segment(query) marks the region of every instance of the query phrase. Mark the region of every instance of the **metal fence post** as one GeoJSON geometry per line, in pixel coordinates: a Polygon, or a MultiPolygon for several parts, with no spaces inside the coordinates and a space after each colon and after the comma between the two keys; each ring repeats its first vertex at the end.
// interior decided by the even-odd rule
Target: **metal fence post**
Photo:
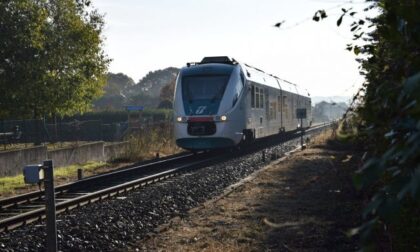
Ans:
{"type": "Polygon", "coordinates": [[[82,168],[78,168],[77,170],[77,174],[78,180],[82,180],[83,178],[83,172],[82,168]]]}
{"type": "Polygon", "coordinates": [[[47,252],[57,252],[57,236],[56,219],[55,196],[54,182],[53,171],[53,164],[52,160],[47,160],[43,162],[45,177],[44,181],[45,189],[45,194],[46,212],[47,234],[47,252]]]}
{"type": "Polygon", "coordinates": [[[301,118],[301,124],[300,122],[301,130],[301,140],[300,138],[301,142],[300,140],[301,144],[301,149],[305,148],[303,146],[303,137],[304,133],[303,122],[303,118],[301,118]]]}

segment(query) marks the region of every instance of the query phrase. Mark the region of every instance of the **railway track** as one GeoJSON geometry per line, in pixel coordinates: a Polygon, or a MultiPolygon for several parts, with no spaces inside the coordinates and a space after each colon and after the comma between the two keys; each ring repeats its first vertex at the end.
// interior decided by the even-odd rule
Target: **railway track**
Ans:
{"type": "MultiPolygon", "coordinates": [[[[138,165],[130,166],[110,172],[102,174],[91,176],[78,181],[54,187],[57,196],[75,189],[87,188],[91,187],[94,191],[94,186],[100,186],[110,180],[114,180],[120,177],[127,177],[131,175],[138,175],[147,174],[147,172],[152,172],[161,167],[159,166],[166,166],[177,163],[181,163],[189,161],[194,155],[190,153],[183,153],[156,160],[148,161],[138,165]]],[[[4,199],[0,199],[0,220],[7,216],[6,210],[11,209],[21,204],[28,203],[35,203],[40,200],[43,200],[44,195],[44,191],[36,191],[4,199]]]]}
{"type": "MultiPolygon", "coordinates": [[[[56,186],[56,209],[57,213],[68,211],[75,208],[101,200],[120,195],[134,189],[176,176],[189,171],[222,162],[231,158],[245,155],[251,153],[292,140],[300,136],[300,132],[293,132],[285,135],[259,139],[257,144],[250,145],[240,151],[232,153],[216,151],[207,153],[187,154],[169,157],[165,159],[125,169],[91,177],[61,186],[56,186]]],[[[4,232],[23,225],[45,218],[44,196],[42,192],[34,192],[0,200],[0,232],[4,232]]],[[[306,130],[306,133],[314,133],[328,126],[329,125],[319,125],[306,130]]]]}

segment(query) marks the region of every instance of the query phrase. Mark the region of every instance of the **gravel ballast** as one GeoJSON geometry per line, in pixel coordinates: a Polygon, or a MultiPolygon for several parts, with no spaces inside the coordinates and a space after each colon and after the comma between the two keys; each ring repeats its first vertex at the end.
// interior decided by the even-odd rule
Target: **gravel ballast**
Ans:
{"type": "MultiPolygon", "coordinates": [[[[257,170],[264,165],[261,152],[258,152],[194,171],[174,178],[141,188],[118,197],[94,203],[57,216],[58,244],[59,250],[68,251],[101,251],[120,250],[132,245],[137,241],[156,231],[156,227],[167,222],[173,217],[186,215],[188,210],[222,193],[228,186],[233,184],[257,170]]],[[[45,226],[44,222],[37,222],[14,230],[8,233],[0,234],[0,251],[45,251],[45,226]]],[[[282,150],[286,152],[294,149],[298,142],[296,139],[282,145],[282,150]]],[[[278,152],[281,148],[277,146],[266,150],[266,161],[272,157],[271,153],[278,152]]]]}

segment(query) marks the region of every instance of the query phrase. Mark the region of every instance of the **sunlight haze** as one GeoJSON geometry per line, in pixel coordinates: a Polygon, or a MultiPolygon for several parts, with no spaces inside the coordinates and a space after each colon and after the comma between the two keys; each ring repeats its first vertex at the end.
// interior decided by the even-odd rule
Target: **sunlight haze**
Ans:
{"type": "Polygon", "coordinates": [[[336,26],[336,20],[342,12],[341,8],[353,7],[356,11],[366,6],[362,1],[354,1],[300,0],[289,1],[273,0],[258,1],[254,0],[203,0],[199,1],[187,0],[178,1],[160,0],[156,1],[120,0],[96,0],[92,3],[100,12],[105,14],[105,51],[113,60],[110,66],[110,72],[122,72],[137,81],[150,71],[161,69],[172,66],[181,68],[187,62],[199,61],[205,56],[213,56],[226,55],[261,69],[268,73],[298,84],[306,88],[312,96],[351,96],[360,86],[363,80],[358,71],[358,65],[353,54],[345,50],[346,44],[351,42],[352,35],[349,31],[348,23],[352,20],[345,20],[340,28],[336,26]],[[329,17],[321,22],[312,22],[312,17],[318,9],[325,9],[329,17]],[[279,30],[273,24],[285,20],[279,30]]]}

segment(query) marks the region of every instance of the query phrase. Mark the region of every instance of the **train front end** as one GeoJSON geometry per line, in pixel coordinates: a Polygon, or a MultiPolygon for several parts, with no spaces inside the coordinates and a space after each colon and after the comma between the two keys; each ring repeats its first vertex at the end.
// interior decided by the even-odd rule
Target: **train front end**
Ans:
{"type": "Polygon", "coordinates": [[[205,62],[206,57],[202,62],[182,68],[178,76],[175,89],[174,106],[174,127],[176,144],[182,148],[189,150],[205,150],[227,148],[237,145],[241,141],[242,137],[241,131],[244,127],[243,114],[235,106],[239,99],[240,93],[238,85],[242,91],[243,81],[240,77],[240,67],[230,61],[214,62],[205,62]]]}

